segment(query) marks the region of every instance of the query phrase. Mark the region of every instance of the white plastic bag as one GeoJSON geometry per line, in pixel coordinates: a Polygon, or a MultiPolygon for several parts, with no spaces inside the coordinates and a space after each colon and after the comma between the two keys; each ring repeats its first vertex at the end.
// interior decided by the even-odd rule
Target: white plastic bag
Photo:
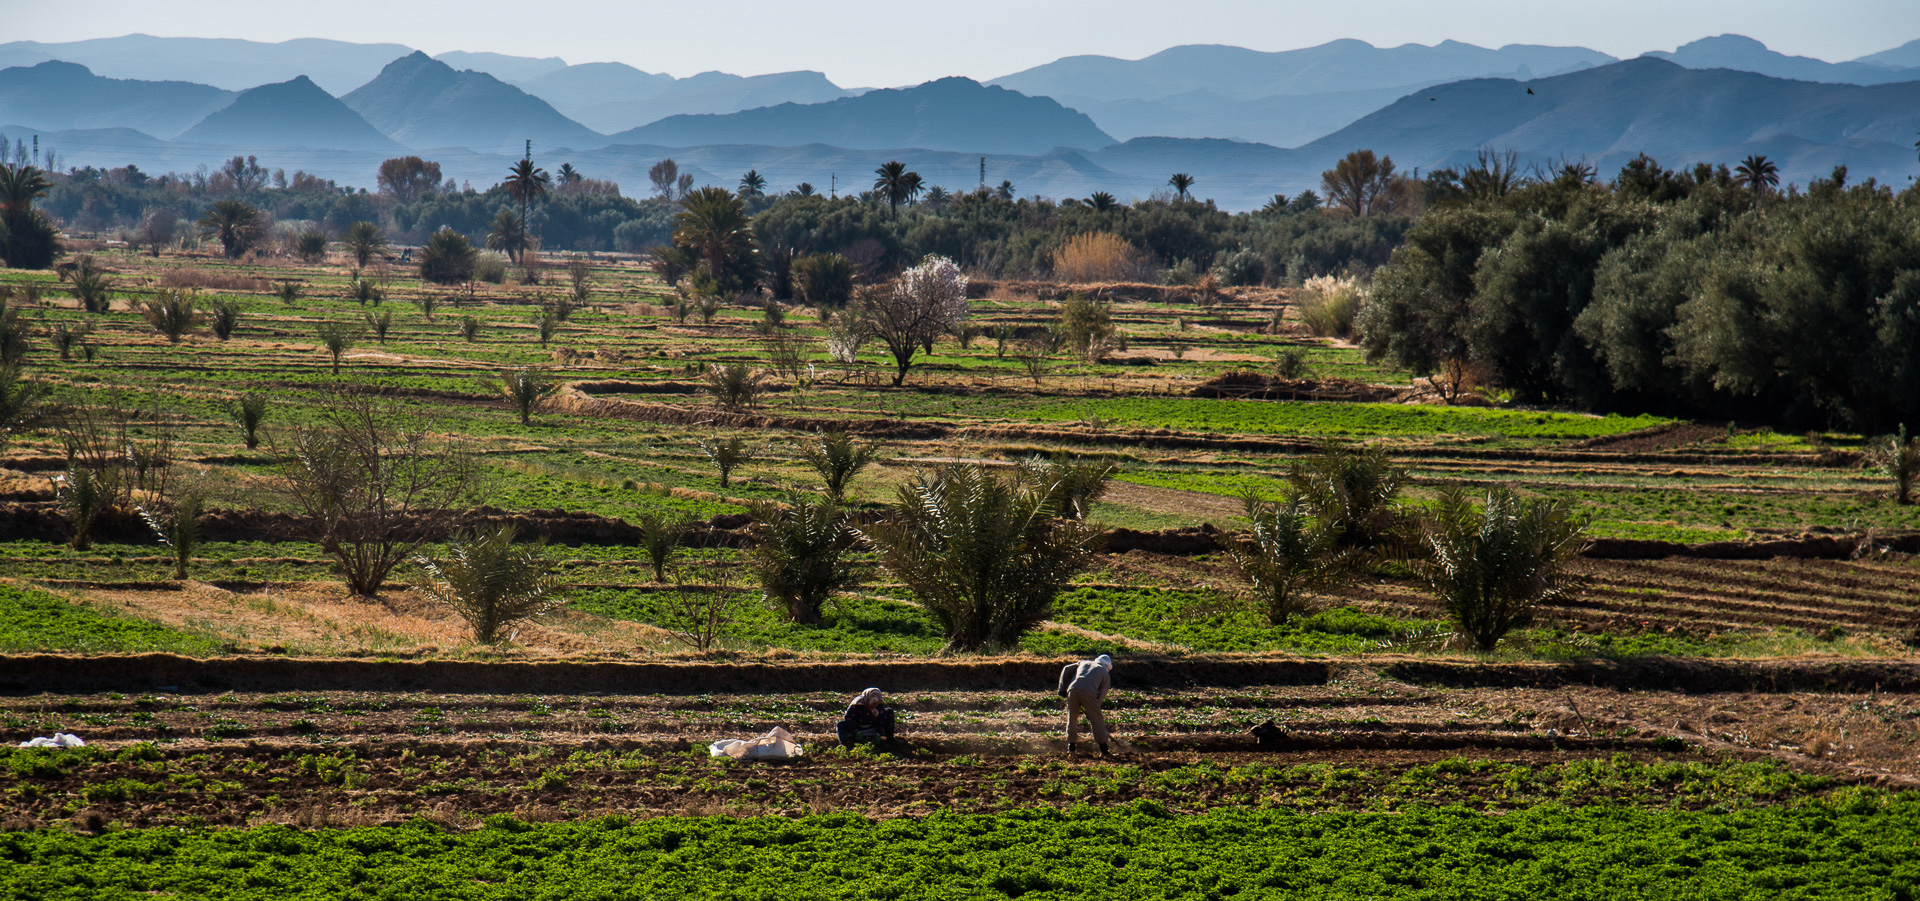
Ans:
{"type": "Polygon", "coordinates": [[[57,732],[51,737],[39,737],[20,743],[19,748],[59,748],[82,747],[86,746],[86,742],[75,735],[57,732]]]}
{"type": "Polygon", "coordinates": [[[749,740],[735,739],[724,739],[710,744],[710,756],[716,757],[725,756],[743,760],[783,759],[804,756],[804,750],[784,727],[776,727],[763,736],[749,740]]]}

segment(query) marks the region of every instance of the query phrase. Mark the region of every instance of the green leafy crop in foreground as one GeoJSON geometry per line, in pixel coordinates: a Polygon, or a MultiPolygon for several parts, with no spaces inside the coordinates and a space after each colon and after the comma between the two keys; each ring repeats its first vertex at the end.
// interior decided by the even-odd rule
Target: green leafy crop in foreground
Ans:
{"type": "Polygon", "coordinates": [[[428,824],[303,832],[282,825],[234,831],[128,830],[87,837],[64,830],[0,833],[0,892],[11,898],[111,898],[168,895],[245,899],[424,898],[449,899],[740,897],[954,899],[1195,899],[1224,897],[1358,899],[1879,899],[1909,898],[1920,877],[1920,797],[1858,790],[1826,802],[1719,812],[1544,806],[1494,817],[1457,808],[1416,807],[1401,813],[1301,813],[1280,809],[1173,816],[1151,801],[1103,812],[1086,808],[870,821],[858,816],[618,819],[535,825],[499,816],[477,831],[452,835],[428,824]]]}

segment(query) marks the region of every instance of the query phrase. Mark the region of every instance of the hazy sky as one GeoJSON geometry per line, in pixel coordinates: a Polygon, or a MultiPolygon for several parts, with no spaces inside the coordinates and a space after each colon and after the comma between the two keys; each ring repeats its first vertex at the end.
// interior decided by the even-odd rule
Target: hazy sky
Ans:
{"type": "Polygon", "coordinates": [[[1068,55],[1093,54],[1138,58],[1181,43],[1223,43],[1263,50],[1295,49],[1339,38],[1358,38],[1381,46],[1452,39],[1485,46],[1526,43],[1586,46],[1624,58],[1731,31],[1755,38],[1782,52],[1837,61],[1877,52],[1920,37],[1920,0],[1369,0],[1157,0],[962,0],[880,3],[849,0],[628,0],[624,2],[489,0],[332,0],[319,4],[281,0],[197,0],[187,4],[134,0],[0,1],[8,11],[6,40],[67,41],[132,33],[277,41],[298,37],[401,43],[433,53],[462,50],[564,58],[569,62],[615,61],[681,76],[714,69],[746,75],[802,69],[821,70],[842,86],[896,86],[954,74],[989,79],[1068,55]]]}

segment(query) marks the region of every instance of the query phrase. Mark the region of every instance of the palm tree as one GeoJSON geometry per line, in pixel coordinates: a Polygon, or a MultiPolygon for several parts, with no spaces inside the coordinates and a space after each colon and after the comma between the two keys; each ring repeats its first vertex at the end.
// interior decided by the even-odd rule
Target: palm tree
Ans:
{"type": "Polygon", "coordinates": [[[38,167],[27,165],[0,165],[0,256],[12,268],[35,269],[50,267],[59,252],[58,230],[44,212],[34,209],[34,201],[51,188],[51,184],[38,167]]]}
{"type": "Polygon", "coordinates": [[[50,190],[52,184],[38,167],[28,165],[14,166],[0,165],[0,217],[10,224],[23,218],[31,213],[35,200],[50,190]]]}
{"type": "Polygon", "coordinates": [[[815,188],[811,183],[803,181],[796,186],[794,193],[800,196],[813,196],[815,192],[815,188]]]}
{"type": "Polygon", "coordinates": [[[693,192],[682,201],[682,210],[677,216],[673,240],[675,244],[693,249],[707,265],[708,276],[724,282],[742,257],[753,253],[750,223],[741,199],[724,188],[709,186],[693,192]]]}
{"type": "Polygon", "coordinates": [[[836,592],[858,585],[860,572],[849,557],[855,537],[848,527],[851,517],[830,499],[792,496],[783,504],[760,502],[751,504],[753,542],[748,561],[758,576],[766,598],[783,606],[790,621],[802,624],[820,623],[823,604],[836,592]]]}
{"type": "Polygon", "coordinates": [[[881,447],[878,443],[857,443],[847,432],[828,432],[818,435],[816,440],[800,446],[801,458],[821,476],[828,497],[837,504],[844,501],[845,491],[851,481],[859,472],[878,458],[881,447]]]}
{"type": "Polygon", "coordinates": [[[917,191],[919,180],[917,173],[909,173],[903,164],[897,161],[890,161],[875,170],[877,177],[872,188],[888,200],[892,214],[897,216],[897,206],[910,198],[909,187],[917,191]],[[910,182],[908,175],[914,176],[910,182]]]}
{"type": "Polygon", "coordinates": [[[414,557],[414,562],[429,576],[424,591],[435,600],[455,610],[472,628],[476,642],[491,643],[509,626],[556,610],[563,602],[565,582],[555,574],[556,563],[546,557],[544,539],[530,543],[517,543],[517,526],[503,523],[489,531],[456,534],[447,544],[445,558],[414,557]]]}
{"type": "Polygon", "coordinates": [[[1342,570],[1343,556],[1335,546],[1339,528],[1315,517],[1309,504],[1297,497],[1269,503],[1248,494],[1243,500],[1250,527],[1248,538],[1229,543],[1228,552],[1245,579],[1251,583],[1270,624],[1279,626],[1305,610],[1302,594],[1335,579],[1342,570]]]}
{"type": "Polygon", "coordinates": [[[1190,189],[1197,180],[1188,173],[1175,173],[1170,179],[1168,184],[1176,189],[1178,200],[1190,200],[1190,189]]]}
{"type": "Polygon", "coordinates": [[[509,175],[505,181],[505,185],[510,195],[520,203],[520,217],[523,222],[528,218],[528,207],[533,200],[546,194],[551,178],[545,170],[535,167],[530,158],[526,157],[511,166],[509,175]]]}
{"type": "Polygon", "coordinates": [[[356,262],[356,268],[363,269],[367,266],[374,256],[385,252],[389,245],[389,241],[383,230],[375,223],[368,221],[359,221],[351,224],[347,230],[342,242],[356,262]]]}
{"type": "Polygon", "coordinates": [[[1735,169],[1735,184],[1753,191],[1755,209],[1758,209],[1761,199],[1779,184],[1778,167],[1763,155],[1749,155],[1735,169]]]}
{"type": "Polygon", "coordinates": [[[1920,438],[1909,438],[1903,423],[1896,434],[1881,438],[1872,445],[1869,456],[1874,466],[1894,481],[1894,498],[1897,504],[1907,505],[1912,503],[1912,489],[1920,474],[1920,438]]]}
{"type": "Polygon", "coordinates": [[[242,427],[245,446],[249,450],[257,448],[259,428],[265,419],[269,410],[269,401],[267,395],[256,393],[247,393],[241,395],[228,406],[229,415],[242,427]]]}
{"type": "Polygon", "coordinates": [[[904,198],[910,206],[916,202],[923,188],[923,178],[916,172],[908,172],[903,177],[903,185],[904,198]]]}
{"type": "Polygon", "coordinates": [[[1116,198],[1111,193],[1100,191],[1092,194],[1085,201],[1095,212],[1103,213],[1113,210],[1118,206],[1116,198]]]}
{"type": "Polygon", "coordinates": [[[215,203],[202,217],[199,224],[207,233],[216,236],[222,245],[224,254],[228,259],[235,259],[245,254],[261,237],[263,222],[261,210],[241,200],[223,200],[215,203]]]}
{"type": "Polygon", "coordinates": [[[352,348],[360,336],[360,331],[337,321],[322,321],[316,328],[316,333],[331,357],[333,374],[338,374],[341,357],[347,350],[352,348]]]}
{"type": "Polygon", "coordinates": [[[925,194],[925,202],[928,208],[936,213],[941,211],[952,201],[952,195],[943,187],[939,185],[934,185],[927,188],[925,194]]]}
{"type": "Polygon", "coordinates": [[[739,184],[739,195],[744,198],[757,197],[762,195],[766,186],[766,178],[758,174],[756,170],[750,169],[742,177],[739,184]]]}
{"type": "Polygon", "coordinates": [[[1103,538],[1101,531],[1080,521],[1058,515],[1056,495],[1049,485],[996,479],[978,465],[952,466],[902,486],[884,521],[861,531],[863,538],[877,550],[882,565],[904,585],[944,629],[950,646],[967,652],[989,647],[1012,648],[1020,638],[1050,615],[1055,598],[1094,557],[1103,538]]]}
{"type": "Polygon", "coordinates": [[[521,256],[531,243],[531,238],[527,231],[525,219],[510,208],[501,208],[490,224],[486,241],[487,247],[505,251],[516,264],[520,263],[521,256]]]}
{"type": "Polygon", "coordinates": [[[635,516],[634,522],[640,533],[640,545],[647,556],[653,570],[655,582],[664,582],[665,569],[675,553],[680,548],[692,526],[692,522],[688,518],[660,509],[644,510],[635,516]]]}
{"type": "Polygon", "coordinates": [[[565,163],[556,174],[558,183],[564,186],[577,184],[584,180],[584,176],[569,163],[565,163]]]}
{"type": "Polygon", "coordinates": [[[561,385],[544,378],[539,371],[529,367],[517,370],[502,372],[497,380],[491,381],[487,384],[497,394],[505,398],[516,411],[521,425],[529,425],[531,412],[541,402],[551,397],[560,390],[561,385]]]}
{"type": "Polygon", "coordinates": [[[729,488],[731,472],[751,462],[758,454],[762,446],[749,444],[743,437],[735,435],[723,439],[717,436],[696,438],[696,445],[716,467],[720,476],[719,486],[723,489],[729,488]]]}
{"type": "Polygon", "coordinates": [[[1483,505],[1476,505],[1469,494],[1455,489],[1442,495],[1422,537],[1427,554],[1415,567],[1453,619],[1457,632],[1478,651],[1490,652],[1509,631],[1529,625],[1536,607],[1567,595],[1571,578],[1566,569],[1584,545],[1585,521],[1573,516],[1565,503],[1545,498],[1523,500],[1502,487],[1487,491],[1483,505]]]}
{"type": "Polygon", "coordinates": [[[1259,211],[1263,214],[1271,215],[1286,212],[1289,208],[1289,201],[1284,193],[1275,193],[1259,211]]]}
{"type": "Polygon", "coordinates": [[[1014,197],[1015,188],[1013,184],[1010,180],[1005,180],[996,188],[995,192],[997,197],[1004,200],[1012,200],[1014,197]]]}
{"type": "Polygon", "coordinates": [[[143,305],[141,311],[148,324],[168,339],[170,343],[177,344],[182,336],[200,323],[202,317],[197,307],[197,299],[193,294],[177,289],[167,289],[157,292],[154,298],[143,305]]]}

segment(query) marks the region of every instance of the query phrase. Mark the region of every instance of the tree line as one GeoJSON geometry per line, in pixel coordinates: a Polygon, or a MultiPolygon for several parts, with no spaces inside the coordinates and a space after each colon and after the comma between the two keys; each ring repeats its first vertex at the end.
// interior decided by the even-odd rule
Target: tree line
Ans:
{"type": "Polygon", "coordinates": [[[1427,183],[1437,203],[1408,232],[1389,263],[1377,271],[1359,325],[1368,358],[1430,376],[1449,398],[1477,386],[1510,392],[1516,400],[1588,409],[1772,422],[1796,428],[1843,428],[1876,433],[1920,418],[1920,244],[1920,195],[1872,182],[1849,184],[1843,167],[1801,189],[1778,190],[1777,168],[1763,157],[1749,157],[1734,169],[1704,165],[1677,172],[1641,155],[1607,183],[1579,164],[1533,178],[1521,177],[1510,156],[1484,153],[1474,166],[1434,173],[1427,183]]]}

